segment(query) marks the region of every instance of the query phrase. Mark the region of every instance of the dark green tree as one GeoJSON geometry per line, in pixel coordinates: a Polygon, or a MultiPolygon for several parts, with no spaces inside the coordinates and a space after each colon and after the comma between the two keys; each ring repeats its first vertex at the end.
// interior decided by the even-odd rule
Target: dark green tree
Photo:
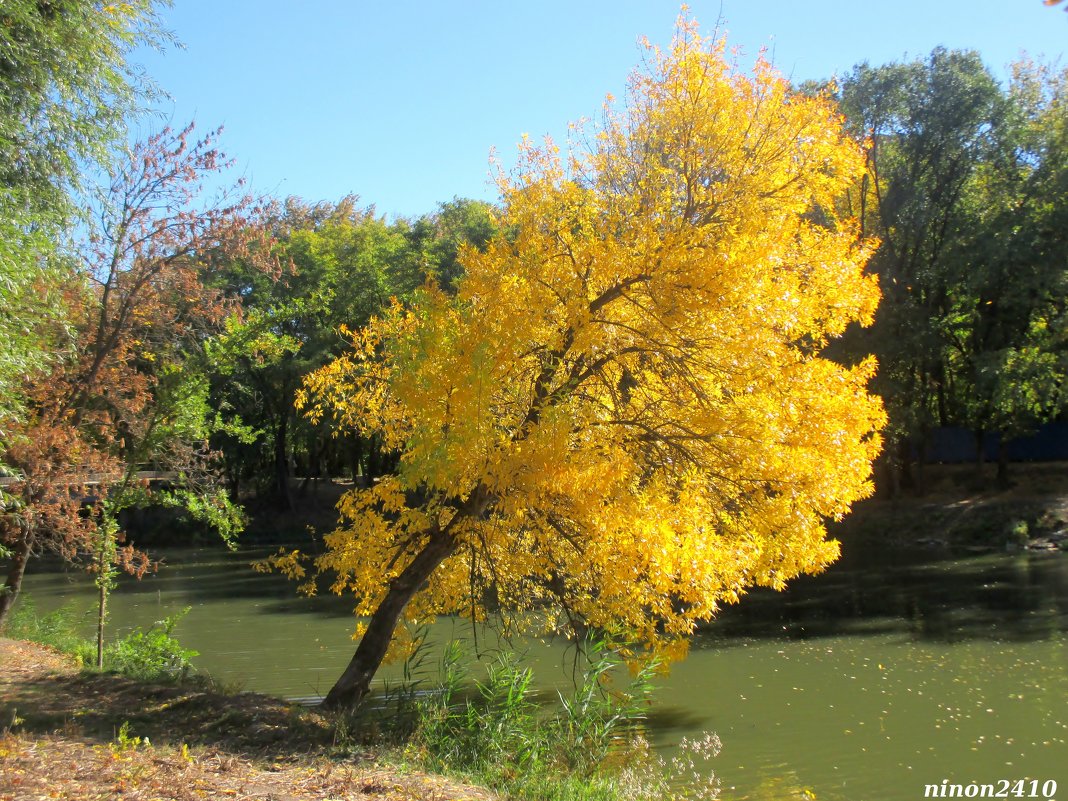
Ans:
{"type": "MultiPolygon", "coordinates": [[[[922,451],[929,431],[936,426],[962,426],[974,432],[977,478],[982,479],[985,436],[998,433],[1002,444],[1057,416],[1065,407],[1065,296],[1068,289],[1068,218],[1066,214],[1066,79],[1063,73],[1021,61],[1008,87],[1000,87],[975,53],[936,49],[927,60],[878,67],[858,66],[842,85],[839,99],[856,135],[870,139],[868,175],[848,198],[865,231],[882,241],[868,268],[878,273],[884,297],[873,328],[855,335],[854,348],[880,356],[878,386],[890,414],[887,461],[893,478],[909,478],[912,455],[922,451]]],[[[1005,479],[1006,464],[1002,447],[998,474],[1005,479]]]]}
{"type": "Polygon", "coordinates": [[[926,60],[872,67],[862,63],[841,85],[840,102],[855,134],[870,140],[868,175],[849,199],[865,233],[880,238],[881,245],[868,267],[879,275],[883,296],[874,328],[857,334],[860,350],[878,354],[880,370],[877,386],[890,414],[886,457],[895,481],[900,474],[909,479],[910,453],[923,445],[927,433],[933,426],[946,425],[959,417],[953,376],[947,369],[947,324],[951,322],[952,301],[963,242],[973,236],[966,213],[965,192],[982,164],[990,160],[995,149],[994,133],[1004,113],[1004,102],[997,84],[976,53],[939,49],[926,60]]]}
{"type": "Polygon", "coordinates": [[[391,296],[407,294],[415,263],[405,225],[389,225],[369,208],[358,208],[355,195],[334,204],[309,205],[291,197],[277,214],[275,225],[279,255],[289,266],[277,281],[268,281],[242,264],[232,264],[227,272],[230,289],[242,298],[245,318],[214,346],[218,375],[215,383],[218,406],[240,424],[217,442],[226,455],[232,493],[237,495],[241,484],[250,480],[282,509],[292,509],[291,466],[299,457],[306,475],[317,474],[321,463],[347,445],[330,441],[329,433],[295,416],[293,399],[304,375],[328,361],[341,346],[338,328],[343,322],[361,324],[389,304],[391,296]]]}
{"type": "Polygon", "coordinates": [[[378,442],[350,433],[335,437],[327,421],[314,424],[294,411],[293,400],[304,376],[336,357],[345,348],[340,326],[360,327],[395,301],[403,302],[429,279],[450,288],[459,275],[458,251],[465,246],[484,248],[496,229],[489,204],[460,198],[441,205],[437,212],[417,219],[388,222],[352,195],[336,203],[308,204],[291,197],[276,214],[275,230],[280,256],[290,266],[276,283],[265,280],[259,273],[235,262],[227,268],[227,290],[241,296],[245,314],[214,347],[216,405],[233,421],[229,433],[218,434],[216,443],[225,454],[232,492],[237,496],[242,485],[251,484],[285,510],[292,507],[292,469],[295,465],[307,480],[325,474],[367,480],[390,469],[392,456],[383,452],[378,442]]]}
{"type": "Polygon", "coordinates": [[[983,433],[992,431],[1000,436],[999,479],[1007,481],[1006,442],[1056,417],[1065,406],[1066,338],[1065,299],[1068,294],[1068,124],[1068,74],[1026,62],[1017,63],[1006,96],[1006,110],[995,131],[995,151],[978,167],[963,196],[966,236],[960,237],[951,263],[958,269],[950,277],[954,291],[944,329],[950,345],[946,361],[960,388],[960,422],[976,433],[978,461],[981,466],[983,433]]]}
{"type": "Polygon", "coordinates": [[[424,273],[435,280],[447,291],[454,291],[456,284],[462,273],[459,257],[461,247],[466,246],[484,249],[496,234],[497,228],[492,206],[483,201],[455,197],[452,201],[440,204],[438,212],[418,218],[412,227],[411,234],[424,273]]]}

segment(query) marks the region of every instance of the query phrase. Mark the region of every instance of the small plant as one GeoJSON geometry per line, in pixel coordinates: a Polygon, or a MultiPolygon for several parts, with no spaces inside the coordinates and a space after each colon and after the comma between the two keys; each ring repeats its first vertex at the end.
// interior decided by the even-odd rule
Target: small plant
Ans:
{"type": "Polygon", "coordinates": [[[1011,546],[1023,547],[1028,544],[1030,537],[1030,528],[1027,520],[1013,520],[1008,527],[1008,541],[1011,546]]]}
{"type": "Polygon", "coordinates": [[[663,779],[663,763],[651,755],[639,734],[656,664],[647,665],[625,687],[614,687],[613,678],[623,671],[621,660],[606,641],[593,641],[587,645],[588,664],[572,693],[559,693],[556,711],[536,697],[531,669],[522,667],[514,654],[503,654],[487,667],[485,679],[468,682],[460,645],[451,642],[442,661],[440,686],[435,692],[425,693],[419,708],[419,726],[407,747],[407,755],[428,769],[461,775],[500,790],[517,799],[547,799],[551,801],[618,801],[623,798],[646,801],[669,797],[667,782],[663,779]]]}
{"type": "MultiPolygon", "coordinates": [[[[106,646],[103,652],[103,669],[120,673],[139,680],[172,682],[185,680],[194,669],[190,660],[198,655],[196,651],[184,648],[173,635],[173,629],[190,608],[186,608],[144,629],[136,629],[124,637],[106,646]]],[[[45,615],[38,615],[32,599],[24,594],[8,621],[6,635],[47,645],[73,656],[82,666],[97,665],[97,647],[95,642],[79,636],[77,616],[71,607],[67,606],[45,615]]]]}
{"type": "Polygon", "coordinates": [[[129,732],[129,721],[124,721],[121,725],[114,740],[109,743],[109,748],[114,756],[118,757],[132,751],[135,751],[142,746],[147,747],[151,746],[148,737],[141,737],[131,736],[129,732]]]}
{"type": "Polygon", "coordinates": [[[4,727],[3,731],[5,734],[10,732],[22,725],[26,720],[20,716],[19,716],[17,708],[12,708],[9,723],[4,727]]]}
{"type": "Polygon", "coordinates": [[[684,737],[680,743],[678,755],[672,758],[670,765],[672,781],[687,788],[684,798],[696,801],[714,801],[718,797],[720,786],[709,763],[719,754],[722,747],[721,741],[715,733],[705,732],[702,737],[694,739],[684,737]]]}
{"type": "Polygon", "coordinates": [[[639,723],[645,719],[645,711],[653,690],[652,678],[661,663],[655,660],[647,660],[640,668],[627,687],[621,690],[612,688],[611,673],[620,668],[620,661],[605,640],[594,640],[589,647],[590,661],[576,690],[570,697],[559,695],[562,714],[558,716],[556,723],[561,751],[570,768],[588,774],[608,757],[614,745],[634,734],[639,723]]]}

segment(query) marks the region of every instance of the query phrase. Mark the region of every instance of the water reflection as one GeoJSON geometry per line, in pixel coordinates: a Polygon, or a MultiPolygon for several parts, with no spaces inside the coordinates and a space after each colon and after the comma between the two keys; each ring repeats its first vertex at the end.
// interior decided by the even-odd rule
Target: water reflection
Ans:
{"type": "MultiPolygon", "coordinates": [[[[968,555],[896,548],[881,548],[866,542],[863,547],[844,547],[845,556],[821,575],[796,578],[783,593],[757,588],[745,596],[739,605],[724,607],[715,621],[703,629],[703,636],[715,637],[720,647],[739,637],[803,639],[834,636],[906,633],[916,639],[949,642],[972,638],[1027,641],[1046,638],[1068,630],[1068,555],[1052,553],[990,554],[968,555]]],[[[310,598],[298,597],[293,584],[281,575],[253,572],[248,566],[268,552],[260,549],[232,553],[205,549],[163,551],[161,571],[140,581],[123,581],[121,593],[132,597],[185,596],[193,603],[251,600],[261,612],[350,618],[353,601],[326,593],[310,598]]],[[[59,591],[65,582],[71,590],[85,582],[81,575],[65,573],[61,566],[44,564],[30,580],[29,586],[59,591]]]]}
{"type": "Polygon", "coordinates": [[[727,639],[738,637],[766,637],[800,639],[832,636],[907,633],[915,639],[950,642],[969,639],[1040,640],[1068,630],[1068,557],[1061,554],[988,554],[965,557],[921,551],[855,550],[822,574],[795,579],[784,594],[758,588],[745,597],[739,605],[726,608],[704,633],[727,639]]]}

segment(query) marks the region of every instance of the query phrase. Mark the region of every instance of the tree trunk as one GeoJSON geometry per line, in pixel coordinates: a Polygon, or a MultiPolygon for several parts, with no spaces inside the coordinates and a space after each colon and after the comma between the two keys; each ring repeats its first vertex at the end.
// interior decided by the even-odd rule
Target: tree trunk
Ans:
{"type": "Polygon", "coordinates": [[[118,526],[110,512],[106,512],[96,531],[97,540],[96,565],[96,584],[98,591],[98,603],[96,633],[96,668],[102,671],[104,664],[104,639],[108,610],[108,600],[110,592],[114,585],[114,577],[116,570],[114,563],[116,554],[118,526]]]}
{"type": "Polygon", "coordinates": [[[374,479],[382,475],[379,462],[380,450],[378,446],[378,438],[372,435],[367,442],[366,474],[369,485],[374,483],[374,479]]]}
{"type": "Polygon", "coordinates": [[[107,615],[108,588],[105,582],[101,580],[98,587],[98,607],[96,641],[96,666],[98,670],[102,670],[104,665],[104,637],[107,615]]]}
{"type": "Polygon", "coordinates": [[[363,453],[361,445],[361,439],[357,436],[352,436],[345,451],[345,457],[347,461],[353,482],[354,486],[359,487],[366,486],[366,471],[363,469],[362,460],[363,453]]]}
{"type": "Polygon", "coordinates": [[[945,381],[945,364],[941,361],[937,368],[938,383],[937,384],[937,403],[939,423],[939,427],[945,427],[948,423],[949,416],[948,414],[945,381]]]}
{"type": "Polygon", "coordinates": [[[32,550],[34,539],[32,532],[24,531],[22,537],[15,543],[9,566],[5,585],[0,592],[0,631],[2,631],[6,623],[8,615],[20,591],[27,563],[32,550]]]}
{"type": "Polygon", "coordinates": [[[892,500],[896,500],[900,497],[901,489],[901,476],[904,466],[898,459],[890,458],[883,459],[885,482],[884,492],[892,500]]]}
{"type": "Polygon", "coordinates": [[[997,471],[996,478],[998,486],[1003,489],[1007,489],[1011,486],[1011,482],[1009,472],[1008,447],[1007,436],[1003,433],[999,437],[997,453],[997,471]]]}
{"type": "Polygon", "coordinates": [[[289,484],[289,473],[287,443],[288,423],[289,413],[283,410],[275,432],[274,455],[275,479],[275,487],[276,501],[282,511],[292,511],[293,505],[289,484]]]}
{"type": "Polygon", "coordinates": [[[367,628],[348,666],[324,699],[322,706],[328,710],[355,706],[368,694],[372,678],[383,661],[403,610],[421,587],[443,561],[458,548],[459,541],[445,532],[438,532],[398,576],[390,582],[387,592],[371,617],[367,628]]]}
{"type": "Polygon", "coordinates": [[[324,699],[323,708],[330,709],[355,706],[368,694],[371,680],[382,663],[403,610],[436,569],[458,549],[461,540],[453,532],[465,521],[478,519],[483,516],[494,500],[493,495],[479,484],[461,505],[446,526],[433,532],[426,544],[401,573],[390,582],[386,594],[372,615],[367,628],[348,666],[324,699]]]}
{"type": "Polygon", "coordinates": [[[229,499],[236,504],[240,502],[240,476],[236,470],[229,475],[227,480],[228,494],[229,499]]]}
{"type": "Polygon", "coordinates": [[[976,489],[981,489],[985,487],[984,467],[985,455],[984,443],[985,431],[980,428],[974,430],[976,457],[974,471],[974,481],[976,489]]]}

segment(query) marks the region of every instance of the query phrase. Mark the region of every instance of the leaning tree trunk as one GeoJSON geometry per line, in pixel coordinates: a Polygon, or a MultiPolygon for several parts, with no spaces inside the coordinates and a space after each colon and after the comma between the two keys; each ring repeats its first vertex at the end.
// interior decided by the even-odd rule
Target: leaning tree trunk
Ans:
{"type": "Polygon", "coordinates": [[[348,666],[324,699],[323,708],[334,709],[355,706],[369,693],[371,681],[385,657],[397,625],[406,606],[438,567],[459,548],[460,540],[455,531],[465,522],[481,518],[493,502],[493,495],[480,484],[469,495],[446,526],[433,532],[428,541],[403,571],[389,583],[385,596],[371,616],[366,630],[348,666]]]}
{"type": "Polygon", "coordinates": [[[356,706],[368,693],[371,681],[384,659],[403,610],[428,578],[458,547],[459,541],[444,531],[432,538],[401,573],[391,581],[385,596],[372,615],[367,628],[348,666],[324,699],[323,708],[331,709],[356,706]]]}
{"type": "Polygon", "coordinates": [[[0,632],[4,627],[9,613],[20,591],[27,563],[31,554],[34,542],[33,532],[24,530],[21,536],[14,546],[4,587],[0,591],[0,632]]]}

